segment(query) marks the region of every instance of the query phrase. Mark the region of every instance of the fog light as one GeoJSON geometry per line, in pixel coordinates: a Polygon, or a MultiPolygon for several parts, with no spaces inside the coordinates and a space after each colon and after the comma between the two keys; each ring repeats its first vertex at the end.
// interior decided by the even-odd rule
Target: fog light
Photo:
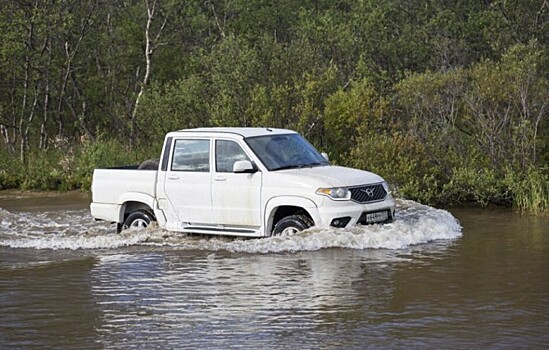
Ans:
{"type": "Polygon", "coordinates": [[[347,226],[347,225],[351,219],[351,217],[343,217],[339,218],[336,218],[332,220],[330,226],[338,228],[342,228],[347,226]]]}

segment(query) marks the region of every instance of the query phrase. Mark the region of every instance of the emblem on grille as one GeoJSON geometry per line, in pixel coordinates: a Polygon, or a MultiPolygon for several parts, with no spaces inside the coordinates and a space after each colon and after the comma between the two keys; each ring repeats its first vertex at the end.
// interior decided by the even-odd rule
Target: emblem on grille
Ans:
{"type": "Polygon", "coordinates": [[[370,197],[370,198],[373,197],[374,193],[374,189],[372,188],[368,188],[364,189],[360,189],[360,191],[364,193],[370,197]]]}

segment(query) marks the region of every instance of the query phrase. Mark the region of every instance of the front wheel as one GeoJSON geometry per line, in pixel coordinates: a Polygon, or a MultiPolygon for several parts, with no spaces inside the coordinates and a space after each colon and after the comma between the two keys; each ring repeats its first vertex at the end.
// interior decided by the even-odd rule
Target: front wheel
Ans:
{"type": "Polygon", "coordinates": [[[275,236],[283,236],[292,235],[309,228],[314,225],[311,219],[304,215],[291,215],[284,218],[277,222],[273,230],[272,235],[275,236]]]}
{"type": "Polygon", "coordinates": [[[121,227],[119,227],[119,232],[127,229],[143,229],[149,226],[154,219],[152,215],[146,211],[142,210],[137,210],[137,211],[130,213],[126,219],[121,227]]]}

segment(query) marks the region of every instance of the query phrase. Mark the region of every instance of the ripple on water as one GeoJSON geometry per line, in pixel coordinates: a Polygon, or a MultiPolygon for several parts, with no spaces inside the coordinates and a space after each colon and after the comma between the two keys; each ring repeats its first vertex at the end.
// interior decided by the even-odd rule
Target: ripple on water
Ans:
{"type": "Polygon", "coordinates": [[[449,212],[406,200],[398,200],[396,219],[392,224],[361,226],[346,229],[337,229],[329,227],[315,227],[292,236],[273,237],[260,239],[243,239],[231,237],[190,235],[167,231],[153,227],[139,231],[129,230],[117,235],[112,225],[100,222],[94,222],[87,210],[44,212],[24,212],[12,213],[0,208],[0,245],[15,248],[56,249],[114,249],[122,247],[139,245],[146,246],[168,246],[180,249],[205,250],[215,251],[224,250],[239,252],[258,253],[310,251],[328,248],[375,249],[403,249],[410,246],[440,240],[452,240],[461,237],[461,225],[449,212]]]}

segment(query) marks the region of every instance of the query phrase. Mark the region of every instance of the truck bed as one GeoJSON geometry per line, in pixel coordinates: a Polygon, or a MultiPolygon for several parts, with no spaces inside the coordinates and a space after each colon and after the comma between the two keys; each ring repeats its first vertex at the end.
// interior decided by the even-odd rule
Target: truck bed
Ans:
{"type": "MultiPolygon", "coordinates": [[[[94,206],[98,209],[104,206],[121,205],[127,200],[127,196],[133,194],[141,194],[154,199],[158,170],[139,170],[137,165],[130,165],[113,168],[101,169],[95,169],[93,174],[92,191],[92,201],[94,206]]],[[[104,207],[105,210],[97,210],[95,214],[95,219],[111,220],[114,218],[110,215],[103,215],[99,214],[110,211],[115,214],[115,211],[104,207]]]]}

